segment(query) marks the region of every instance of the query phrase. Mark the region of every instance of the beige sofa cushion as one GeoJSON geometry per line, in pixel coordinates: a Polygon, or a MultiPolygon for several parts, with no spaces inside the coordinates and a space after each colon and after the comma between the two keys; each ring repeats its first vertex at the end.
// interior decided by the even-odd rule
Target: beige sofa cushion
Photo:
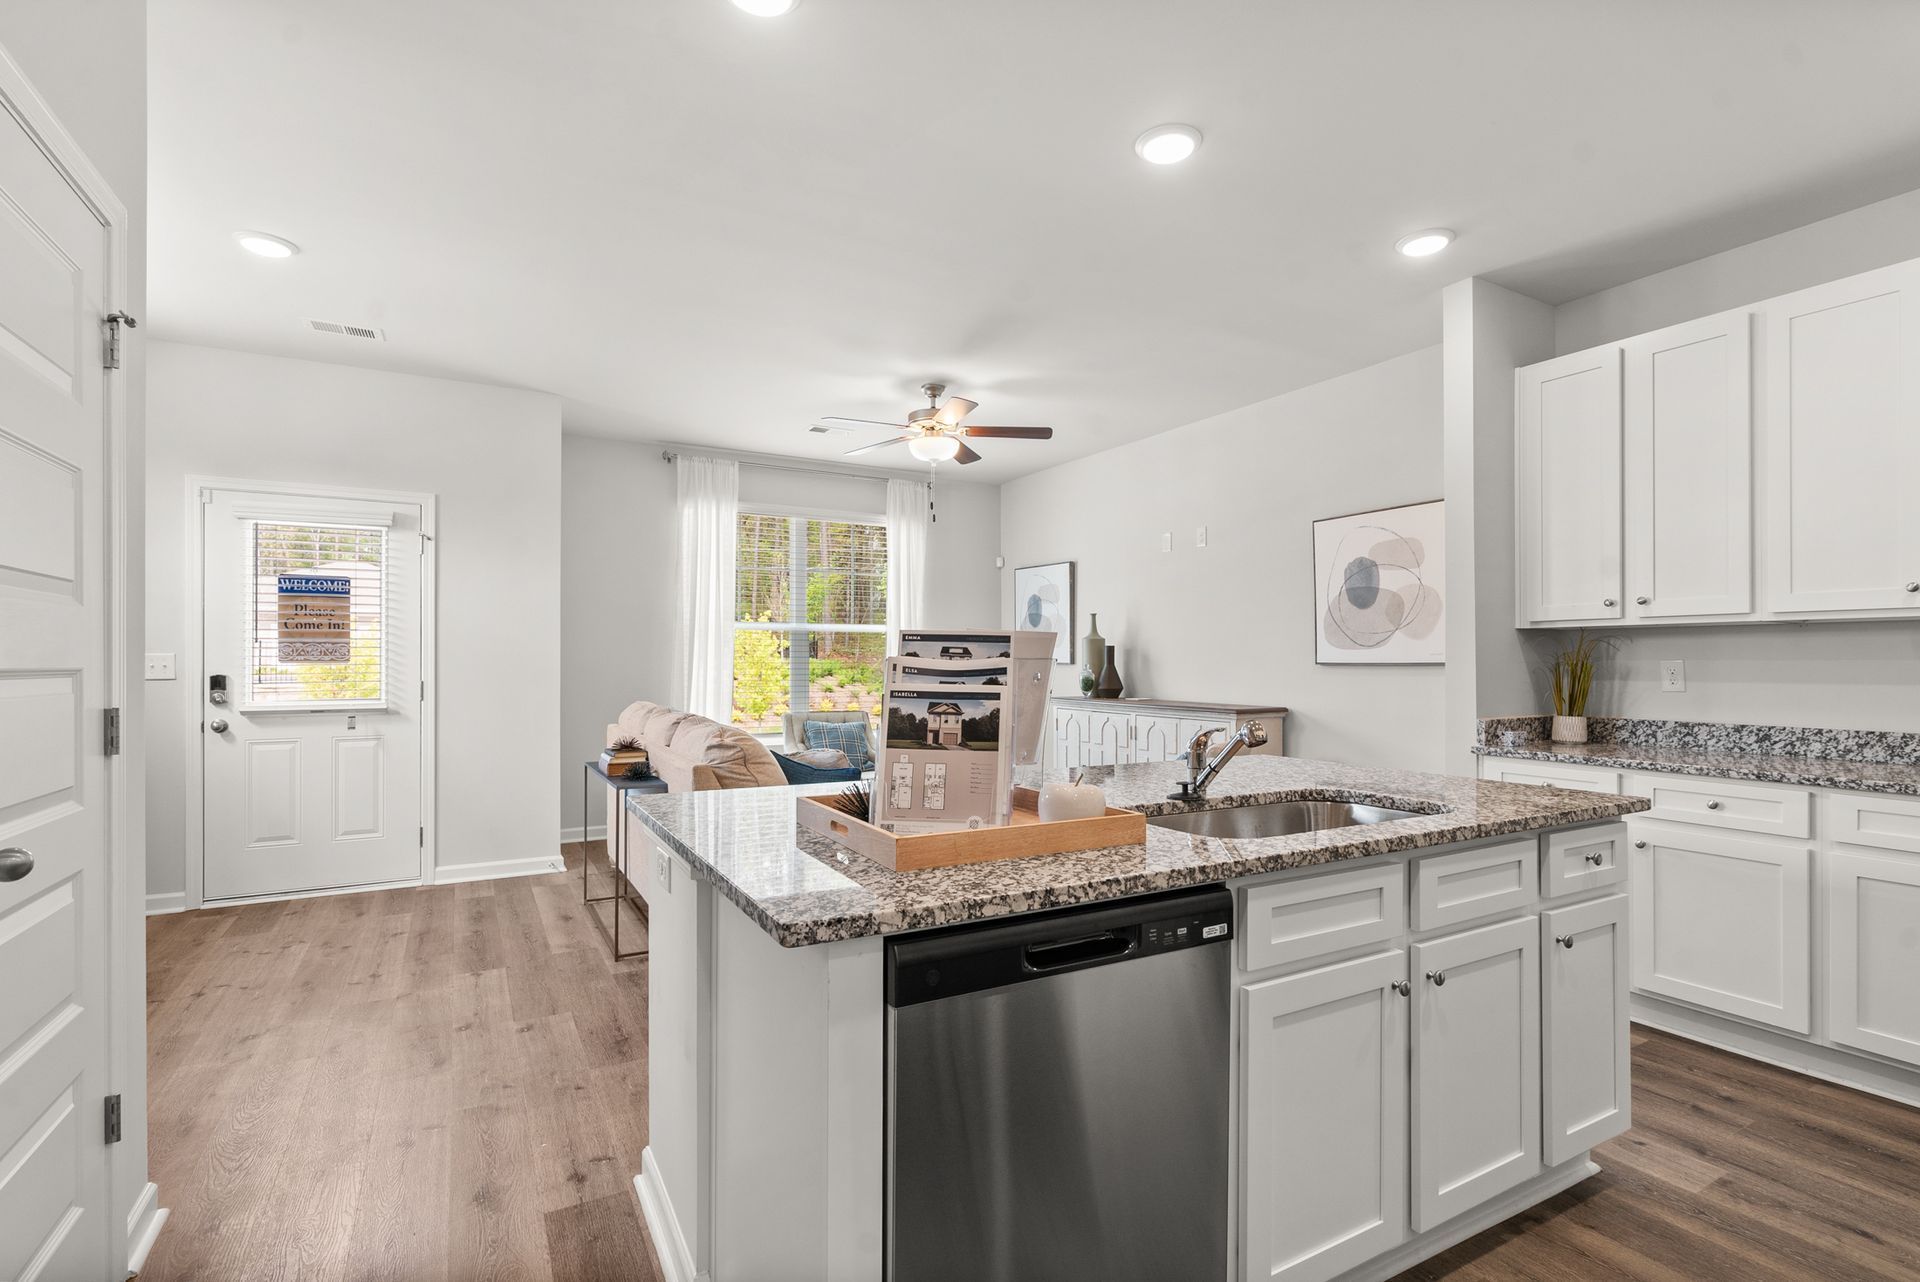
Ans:
{"type": "Polygon", "coordinates": [[[609,741],[622,735],[636,737],[648,753],[651,766],[672,792],[762,786],[785,786],[785,777],[769,750],[745,730],[643,701],[629,706],[608,730],[609,741]]]}

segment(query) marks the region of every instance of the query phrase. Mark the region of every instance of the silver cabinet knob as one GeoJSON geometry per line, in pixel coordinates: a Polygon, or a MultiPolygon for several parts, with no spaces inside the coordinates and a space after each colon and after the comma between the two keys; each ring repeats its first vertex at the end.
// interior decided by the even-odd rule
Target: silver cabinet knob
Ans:
{"type": "Polygon", "coordinates": [[[1604,853],[1599,851],[1587,853],[1584,857],[1586,862],[1596,867],[1600,867],[1604,860],[1604,853]]]}
{"type": "Polygon", "coordinates": [[[1650,604],[1650,598],[1644,595],[1635,597],[1635,602],[1637,605],[1644,606],[1650,604]]]}
{"type": "Polygon", "coordinates": [[[0,882],[8,882],[17,881],[27,876],[33,870],[35,862],[31,851],[18,847],[8,847],[0,850],[0,882]]]}
{"type": "Polygon", "coordinates": [[[1633,841],[1634,848],[1639,849],[1646,849],[1648,843],[1643,839],[1633,841]]]}
{"type": "Polygon", "coordinates": [[[1575,941],[1573,936],[1569,935],[1557,935],[1554,940],[1565,949],[1571,950],[1574,946],[1575,941]]]}
{"type": "Polygon", "coordinates": [[[1910,581],[1905,586],[1905,591],[1909,593],[1920,593],[1920,582],[1910,581]]]}
{"type": "Polygon", "coordinates": [[[1710,810],[1717,810],[1722,806],[1719,800],[1709,800],[1706,804],[1706,808],[1710,810]]]}
{"type": "Polygon", "coordinates": [[[229,724],[225,719],[219,718],[215,718],[208,723],[209,729],[213,732],[217,734],[225,733],[229,728],[229,724]]]}
{"type": "Polygon", "coordinates": [[[1426,977],[1436,986],[1443,986],[1446,981],[1446,972],[1443,970],[1426,972],[1426,977]]]}
{"type": "Polygon", "coordinates": [[[1405,980],[1398,980],[1393,982],[1391,986],[1396,993],[1404,997],[1410,995],[1411,989],[1411,985],[1409,981],[1405,980]]]}
{"type": "Polygon", "coordinates": [[[1612,598],[1607,598],[1603,600],[1603,606],[1607,608],[1612,608],[1616,606],[1616,601],[1612,598]]]}

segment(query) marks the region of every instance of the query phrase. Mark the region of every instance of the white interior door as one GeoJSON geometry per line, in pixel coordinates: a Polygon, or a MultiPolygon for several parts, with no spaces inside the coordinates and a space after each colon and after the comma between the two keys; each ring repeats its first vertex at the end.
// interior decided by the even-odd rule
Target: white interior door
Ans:
{"type": "Polygon", "coordinates": [[[422,568],[426,545],[419,502],[351,499],[208,487],[202,489],[202,704],[204,899],[213,900],[412,880],[422,875],[422,568]]]}
{"type": "Polygon", "coordinates": [[[107,781],[101,732],[107,693],[108,588],[105,557],[108,417],[102,338],[109,241],[107,229],[12,115],[0,108],[0,851],[0,1106],[0,1279],[103,1279],[109,1272],[108,1176],[101,1102],[108,1092],[106,1008],[107,912],[107,781]]]}

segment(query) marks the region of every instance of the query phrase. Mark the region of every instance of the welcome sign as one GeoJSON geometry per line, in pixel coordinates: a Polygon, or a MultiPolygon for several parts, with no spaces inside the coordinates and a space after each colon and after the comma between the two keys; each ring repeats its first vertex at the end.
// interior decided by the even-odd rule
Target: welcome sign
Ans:
{"type": "Polygon", "coordinates": [[[346,663],[351,659],[351,579],[345,576],[323,576],[299,574],[277,575],[278,623],[278,660],[283,663],[346,663]]]}

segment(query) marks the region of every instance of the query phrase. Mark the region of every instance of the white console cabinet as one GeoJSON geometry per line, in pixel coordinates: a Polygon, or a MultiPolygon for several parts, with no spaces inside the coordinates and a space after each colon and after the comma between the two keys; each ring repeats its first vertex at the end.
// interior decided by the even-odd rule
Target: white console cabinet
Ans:
{"type": "Polygon", "coordinates": [[[1258,721],[1269,737],[1260,752],[1282,754],[1286,709],[1281,707],[1127,699],[1108,700],[1077,697],[1056,697],[1051,700],[1047,764],[1056,770],[1182,759],[1188,743],[1199,730],[1211,728],[1231,735],[1247,722],[1258,721]]]}

